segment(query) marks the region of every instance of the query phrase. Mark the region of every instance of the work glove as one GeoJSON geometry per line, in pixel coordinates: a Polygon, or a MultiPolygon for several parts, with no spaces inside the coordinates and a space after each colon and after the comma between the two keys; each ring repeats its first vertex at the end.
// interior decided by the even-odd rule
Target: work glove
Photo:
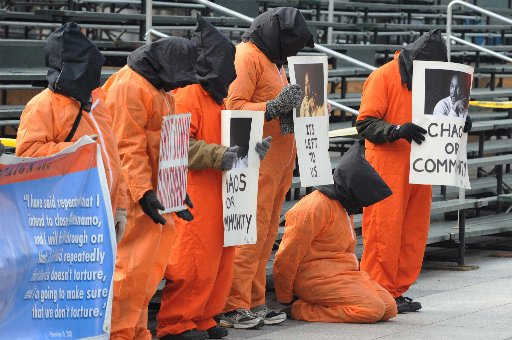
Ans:
{"type": "Polygon", "coordinates": [[[469,133],[471,131],[472,127],[472,118],[471,120],[469,113],[466,117],[465,124],[463,130],[464,133],[469,133]]]}
{"type": "Polygon", "coordinates": [[[271,144],[272,137],[270,136],[268,136],[260,142],[256,143],[256,145],[255,149],[261,161],[262,160],[265,158],[265,157],[270,148],[271,144]]]}
{"type": "Polygon", "coordinates": [[[394,141],[400,139],[406,139],[410,144],[413,139],[417,144],[421,144],[425,139],[424,135],[428,132],[421,127],[413,123],[410,122],[402,125],[395,126],[391,132],[391,139],[394,141]]]}
{"type": "MultiPolygon", "coordinates": [[[[192,214],[189,210],[190,209],[184,209],[186,210],[179,211],[175,213],[177,217],[189,222],[193,220],[194,218],[192,214]]],[[[186,197],[184,202],[189,208],[193,208],[193,205],[187,192],[186,197]]]]}
{"type": "Polygon", "coordinates": [[[277,97],[273,99],[268,101],[266,105],[265,118],[266,121],[269,121],[277,117],[287,114],[291,116],[290,112],[292,112],[294,108],[301,104],[304,96],[304,92],[300,86],[296,84],[291,84],[286,86],[285,86],[277,96],[277,97]]]}
{"type": "Polygon", "coordinates": [[[118,208],[117,210],[116,208],[115,224],[116,238],[117,243],[119,243],[122,238],[123,234],[124,234],[127,220],[127,210],[122,208],[118,208]]]}
{"type": "Polygon", "coordinates": [[[148,190],[139,201],[139,205],[140,204],[144,213],[150,217],[155,223],[159,223],[163,225],[167,224],[166,223],[166,219],[157,211],[165,209],[162,204],[158,199],[154,191],[152,190],[148,190]]]}
{"type": "Polygon", "coordinates": [[[2,156],[2,154],[3,154],[5,150],[4,146],[0,141],[0,156],[2,156]]]}
{"type": "Polygon", "coordinates": [[[239,146],[234,145],[236,146],[229,147],[224,153],[222,157],[221,164],[221,168],[223,171],[227,171],[232,169],[235,162],[238,156],[239,146]]]}

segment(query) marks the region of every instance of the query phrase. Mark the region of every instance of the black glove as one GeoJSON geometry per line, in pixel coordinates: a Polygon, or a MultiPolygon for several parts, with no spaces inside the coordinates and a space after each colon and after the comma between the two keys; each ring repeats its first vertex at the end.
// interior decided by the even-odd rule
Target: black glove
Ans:
{"type": "Polygon", "coordinates": [[[5,149],[2,143],[0,141],[0,156],[2,156],[3,152],[4,154],[5,149]]]}
{"type": "Polygon", "coordinates": [[[301,104],[304,96],[304,92],[300,86],[296,84],[291,84],[284,87],[276,98],[268,101],[266,105],[265,118],[266,122],[282,115],[290,112],[296,107],[301,104]]]}
{"type": "MultiPolygon", "coordinates": [[[[178,217],[186,221],[192,221],[194,218],[191,212],[187,209],[184,210],[180,211],[179,211],[175,213],[178,217]]],[[[187,192],[186,197],[184,202],[189,208],[193,208],[193,205],[187,192]]]]}
{"type": "Polygon", "coordinates": [[[148,190],[139,201],[139,205],[140,204],[144,213],[150,217],[155,223],[159,223],[163,225],[167,224],[166,223],[166,219],[157,211],[165,209],[161,203],[158,199],[154,191],[152,190],[148,190]]]}
{"type": "Polygon", "coordinates": [[[234,145],[236,146],[229,147],[224,153],[221,162],[221,168],[223,171],[227,171],[232,169],[235,162],[238,156],[239,146],[234,145]]]}
{"type": "Polygon", "coordinates": [[[402,125],[394,126],[390,133],[391,141],[395,141],[402,138],[407,140],[410,144],[413,139],[417,144],[421,144],[425,139],[424,135],[428,132],[421,127],[413,123],[410,122],[402,125]]]}
{"type": "Polygon", "coordinates": [[[265,158],[265,157],[270,148],[271,144],[272,137],[270,136],[268,136],[260,142],[256,143],[256,145],[255,149],[261,161],[262,160],[265,158]]]}
{"type": "Polygon", "coordinates": [[[466,117],[465,124],[463,130],[463,132],[468,133],[471,131],[472,127],[472,118],[471,120],[469,113],[466,117]]]}

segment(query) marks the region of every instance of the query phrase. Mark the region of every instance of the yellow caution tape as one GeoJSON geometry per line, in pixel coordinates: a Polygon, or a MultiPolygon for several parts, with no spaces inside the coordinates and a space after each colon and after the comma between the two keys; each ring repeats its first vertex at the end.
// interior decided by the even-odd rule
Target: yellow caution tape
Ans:
{"type": "Polygon", "coordinates": [[[11,147],[15,148],[16,146],[16,139],[4,138],[0,138],[0,143],[7,147],[11,147]]]}
{"type": "Polygon", "coordinates": [[[487,101],[470,101],[469,104],[473,106],[489,108],[494,108],[511,109],[512,107],[512,101],[495,102],[487,101]]]}
{"type": "Polygon", "coordinates": [[[357,131],[355,127],[350,127],[352,128],[346,128],[329,131],[329,136],[330,138],[339,137],[348,137],[357,136],[357,131]]]}

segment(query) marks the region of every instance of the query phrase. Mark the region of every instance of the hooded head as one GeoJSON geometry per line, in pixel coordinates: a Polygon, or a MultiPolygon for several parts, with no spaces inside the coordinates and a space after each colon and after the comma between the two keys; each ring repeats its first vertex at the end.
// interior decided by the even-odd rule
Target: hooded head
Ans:
{"type": "Polygon", "coordinates": [[[65,24],[49,36],[45,46],[46,56],[46,64],[49,68],[47,73],[48,87],[55,92],[71,97],[80,102],[82,106],[86,107],[90,100],[92,90],[100,86],[101,68],[105,60],[98,48],[81,33],[79,26],[75,23],[71,22],[65,24]]]}
{"type": "Polygon", "coordinates": [[[167,91],[192,84],[197,83],[194,66],[196,61],[196,51],[194,45],[190,40],[179,37],[167,37],[143,46],[139,47],[128,56],[127,62],[130,67],[150,82],[155,88],[167,91]]]}
{"type": "Polygon", "coordinates": [[[384,199],[392,194],[391,190],[383,180],[364,157],[364,147],[362,140],[355,143],[342,157],[334,173],[334,184],[317,187],[318,190],[330,198],[338,200],[346,210],[348,214],[352,215],[358,212],[364,207],[374,204],[384,199]]]}
{"type": "Polygon", "coordinates": [[[223,103],[223,99],[227,96],[228,88],[231,83],[236,77],[236,73],[234,65],[235,52],[235,48],[229,39],[228,39],[214,27],[200,16],[197,19],[198,24],[192,40],[196,47],[198,54],[196,66],[197,79],[201,85],[219,105],[223,103]]]}
{"type": "Polygon", "coordinates": [[[412,84],[413,62],[414,60],[435,61],[447,61],[447,53],[446,46],[442,38],[441,31],[440,29],[436,29],[424,34],[412,43],[403,48],[399,56],[399,65],[402,84],[406,85],[409,90],[412,90],[412,84]]]}
{"type": "Polygon", "coordinates": [[[306,46],[314,47],[314,42],[312,34],[308,30],[305,19],[298,9],[288,7],[280,7],[271,9],[255,18],[248,31],[243,37],[244,41],[251,40],[274,64],[281,65],[287,63],[287,57],[294,56],[302,49],[306,46]]]}

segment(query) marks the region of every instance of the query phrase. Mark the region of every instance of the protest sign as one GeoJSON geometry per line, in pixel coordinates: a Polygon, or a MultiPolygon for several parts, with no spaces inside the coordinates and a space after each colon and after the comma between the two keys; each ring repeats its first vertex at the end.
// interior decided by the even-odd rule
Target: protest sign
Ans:
{"type": "Polygon", "coordinates": [[[473,68],[469,66],[455,63],[424,61],[414,61],[413,68],[412,99],[412,122],[427,130],[426,139],[421,145],[411,142],[410,167],[409,181],[413,184],[425,184],[448,185],[464,188],[470,188],[470,184],[467,163],[467,133],[462,132],[467,114],[473,74],[473,68]]]}
{"type": "Polygon", "coordinates": [[[329,121],[327,105],[327,56],[303,57],[296,57],[288,57],[288,64],[291,83],[297,84],[303,88],[305,96],[299,107],[294,110],[294,127],[301,184],[303,187],[333,184],[333,180],[330,159],[328,150],[329,144],[328,129],[329,121]]]}
{"type": "Polygon", "coordinates": [[[7,155],[0,157],[0,231],[2,235],[0,241],[0,336],[6,339],[109,339],[114,261],[116,252],[114,224],[108,186],[98,145],[88,137],[84,137],[71,147],[53,156],[42,158],[19,158],[7,155]]]}
{"type": "Polygon", "coordinates": [[[255,244],[257,239],[257,226],[256,217],[260,160],[255,148],[257,142],[261,142],[263,131],[263,112],[255,111],[236,111],[224,110],[222,114],[222,146],[239,146],[238,157],[233,168],[223,173],[222,181],[223,199],[224,239],[224,247],[247,244],[255,244]]]}
{"type": "Polygon", "coordinates": [[[188,164],[189,132],[190,128],[191,114],[175,114],[164,116],[162,125],[160,146],[158,179],[157,190],[157,196],[159,200],[165,208],[164,213],[179,211],[186,209],[184,202],[186,197],[188,164]]]}

